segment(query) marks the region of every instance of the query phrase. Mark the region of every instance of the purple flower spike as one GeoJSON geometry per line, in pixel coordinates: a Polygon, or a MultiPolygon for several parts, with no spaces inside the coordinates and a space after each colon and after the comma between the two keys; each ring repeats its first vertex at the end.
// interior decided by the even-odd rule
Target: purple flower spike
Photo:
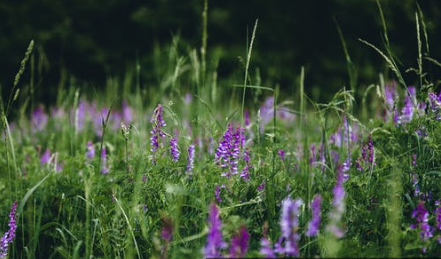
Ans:
{"type": "Polygon", "coordinates": [[[249,239],[249,234],[245,226],[242,226],[237,234],[232,237],[230,248],[230,258],[240,258],[245,256],[248,249],[249,239]]]}
{"type": "Polygon", "coordinates": [[[159,148],[159,139],[165,136],[164,132],[161,128],[165,126],[166,126],[162,113],[163,113],[163,108],[161,104],[158,104],[157,108],[154,111],[151,121],[154,125],[153,124],[153,129],[150,131],[151,135],[150,141],[152,156],[151,154],[153,164],[156,164],[156,161],[154,155],[157,151],[159,148]]]}
{"type": "Polygon", "coordinates": [[[45,165],[46,164],[50,161],[51,155],[51,153],[49,149],[46,149],[42,156],[41,155],[40,161],[41,165],[45,165]]]}
{"type": "Polygon", "coordinates": [[[288,256],[298,256],[299,252],[298,241],[300,240],[300,236],[297,231],[299,226],[299,222],[298,218],[300,213],[299,209],[303,202],[300,198],[293,201],[290,196],[282,201],[282,211],[280,223],[280,227],[282,233],[278,243],[277,242],[275,251],[280,254],[284,254],[288,256]]]}
{"type": "Polygon", "coordinates": [[[104,145],[101,152],[101,173],[104,174],[110,173],[109,172],[109,170],[107,166],[107,161],[106,148],[104,145]]]}
{"type": "Polygon", "coordinates": [[[132,108],[128,105],[126,100],[125,99],[122,103],[122,120],[123,120],[125,124],[129,124],[133,122],[133,113],[132,108]]]}
{"type": "Polygon", "coordinates": [[[8,250],[9,244],[11,244],[12,243],[14,239],[16,234],[15,234],[17,226],[16,219],[16,215],[17,201],[15,201],[12,206],[11,211],[9,215],[9,224],[8,222],[9,230],[5,232],[0,241],[0,258],[6,258],[8,254],[8,250]]]}
{"type": "Polygon", "coordinates": [[[344,177],[343,171],[340,168],[337,173],[337,180],[333,190],[334,197],[332,203],[333,207],[329,213],[329,223],[326,227],[327,231],[332,233],[335,237],[339,238],[343,237],[345,233],[338,226],[346,208],[344,203],[345,191],[343,187],[344,177]]]}
{"type": "Polygon", "coordinates": [[[321,207],[322,197],[318,194],[319,195],[315,195],[313,200],[311,203],[312,215],[312,219],[309,223],[308,225],[308,229],[306,233],[307,236],[315,236],[318,234],[319,230],[320,223],[321,217],[321,207]]]}
{"type": "Polygon", "coordinates": [[[45,113],[44,108],[41,104],[40,106],[35,109],[32,113],[31,126],[32,124],[32,130],[38,132],[43,130],[46,126],[48,122],[48,115],[45,113]]]}
{"type": "Polygon", "coordinates": [[[285,161],[285,151],[282,149],[278,151],[278,155],[281,160],[284,161],[285,161]]]}
{"type": "Polygon", "coordinates": [[[222,238],[222,234],[221,230],[222,224],[220,217],[219,209],[215,203],[211,203],[210,208],[209,216],[208,220],[210,225],[208,234],[207,238],[207,242],[203,252],[205,257],[206,258],[221,257],[221,249],[225,248],[226,244],[222,238]]]}
{"type": "Polygon", "coordinates": [[[195,145],[191,143],[188,149],[187,166],[187,174],[192,175],[193,173],[194,166],[195,152],[195,145]]]}
{"type": "Polygon", "coordinates": [[[172,160],[175,162],[177,162],[179,160],[180,152],[178,146],[178,142],[176,137],[173,137],[170,141],[170,152],[172,156],[172,160]]]}
{"type": "Polygon", "coordinates": [[[419,223],[420,233],[420,237],[423,242],[428,241],[433,235],[433,227],[430,226],[428,222],[429,220],[429,213],[426,208],[425,209],[424,202],[420,200],[415,210],[413,212],[411,217],[416,218],[418,225],[419,223]]]}
{"type": "Polygon", "coordinates": [[[95,155],[95,149],[94,145],[92,141],[88,141],[86,145],[87,146],[86,149],[86,153],[85,155],[87,160],[90,161],[94,159],[95,155]]]}
{"type": "Polygon", "coordinates": [[[220,186],[216,185],[215,190],[215,197],[219,204],[220,203],[222,202],[221,196],[220,198],[220,194],[221,188],[224,188],[224,185],[220,186]]]}

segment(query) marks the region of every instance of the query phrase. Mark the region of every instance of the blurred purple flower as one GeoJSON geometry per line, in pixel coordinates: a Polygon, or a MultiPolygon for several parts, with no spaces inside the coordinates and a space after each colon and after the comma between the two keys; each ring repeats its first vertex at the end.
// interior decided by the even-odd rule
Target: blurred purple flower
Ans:
{"type": "Polygon", "coordinates": [[[384,120],[388,123],[392,117],[394,124],[397,122],[398,118],[398,114],[396,106],[396,103],[398,96],[396,89],[394,81],[391,85],[385,85],[385,109],[384,120]]]}
{"type": "Polygon", "coordinates": [[[298,241],[300,240],[300,236],[297,231],[299,226],[299,222],[298,218],[300,213],[299,209],[303,202],[301,198],[294,200],[288,197],[282,201],[282,212],[280,221],[281,235],[280,239],[276,245],[275,252],[289,256],[298,256],[299,252],[298,241]]]}
{"type": "MultiPolygon", "coordinates": [[[[274,98],[273,96],[269,96],[260,108],[260,132],[264,132],[264,128],[274,117],[274,98]]],[[[276,118],[278,118],[282,120],[282,121],[291,122],[295,119],[295,115],[290,112],[288,108],[282,105],[277,105],[276,108],[276,118]]]]}
{"type": "Polygon", "coordinates": [[[133,121],[133,111],[131,107],[128,104],[126,100],[125,99],[122,103],[122,119],[125,124],[131,124],[133,121]]]}
{"type": "Polygon", "coordinates": [[[306,234],[306,236],[314,236],[318,235],[321,218],[321,205],[322,199],[321,195],[317,194],[318,195],[315,195],[311,203],[312,217],[311,221],[308,224],[308,228],[306,234]]]}
{"type": "Polygon", "coordinates": [[[205,259],[206,258],[221,257],[221,249],[226,248],[226,243],[223,241],[221,229],[222,227],[222,223],[220,217],[219,209],[215,203],[211,203],[210,207],[209,216],[208,220],[210,225],[206,245],[203,251],[205,259]]]}
{"type": "Polygon", "coordinates": [[[44,106],[40,105],[32,112],[32,116],[31,120],[32,130],[34,132],[38,132],[44,130],[48,122],[48,115],[46,114],[44,110],[44,106]]]}
{"type": "Polygon", "coordinates": [[[344,180],[344,176],[343,172],[340,168],[337,172],[337,180],[333,190],[334,198],[333,196],[332,206],[331,210],[328,215],[329,219],[329,222],[326,228],[327,231],[332,233],[335,237],[339,238],[343,237],[345,233],[338,226],[345,211],[345,202],[344,204],[345,191],[343,185],[344,180]]]}
{"type": "Polygon", "coordinates": [[[263,182],[257,187],[257,191],[260,191],[258,192],[263,191],[265,190],[265,181],[261,181],[263,182]]]}
{"type": "MultiPolygon", "coordinates": [[[[420,231],[420,237],[423,242],[427,242],[433,235],[434,228],[429,224],[429,213],[427,210],[424,205],[424,201],[420,200],[416,208],[412,213],[412,218],[416,218],[417,223],[420,231]]],[[[422,249],[423,253],[427,252],[426,251],[426,247],[425,245],[422,249]]],[[[414,227],[416,228],[415,224],[414,227]]]]}
{"type": "Polygon", "coordinates": [[[95,156],[95,147],[92,141],[88,141],[86,145],[86,152],[85,157],[86,155],[86,160],[89,161],[93,160],[95,156]]]}
{"type": "Polygon", "coordinates": [[[109,170],[107,164],[107,155],[106,148],[107,147],[103,146],[101,152],[101,171],[99,171],[103,174],[105,174],[109,173],[109,170]]]}
{"type": "Polygon", "coordinates": [[[279,149],[281,150],[277,150],[279,151],[277,152],[279,157],[282,161],[285,161],[285,151],[283,149],[279,149]]]}
{"type": "Polygon", "coordinates": [[[190,144],[188,149],[187,164],[187,174],[191,176],[193,173],[194,166],[195,154],[195,146],[194,144],[190,144]]]}
{"type": "Polygon", "coordinates": [[[42,156],[41,155],[40,161],[41,165],[45,165],[46,164],[50,161],[51,157],[51,153],[49,149],[46,149],[42,156]]]}
{"type": "Polygon", "coordinates": [[[231,258],[241,258],[245,256],[247,252],[248,248],[249,240],[249,234],[245,226],[241,226],[238,233],[232,237],[229,254],[230,259],[231,258]]]}
{"type": "Polygon", "coordinates": [[[0,258],[6,258],[8,254],[8,250],[9,244],[11,244],[13,241],[16,235],[16,230],[17,226],[16,219],[17,214],[16,216],[17,201],[15,201],[12,206],[11,211],[9,215],[9,220],[8,227],[9,225],[9,230],[5,232],[0,241],[0,258]]]}
{"type": "Polygon", "coordinates": [[[222,202],[221,196],[220,198],[220,194],[221,188],[224,188],[224,185],[221,186],[217,185],[216,184],[215,191],[215,197],[219,204],[220,203],[222,202]]]}

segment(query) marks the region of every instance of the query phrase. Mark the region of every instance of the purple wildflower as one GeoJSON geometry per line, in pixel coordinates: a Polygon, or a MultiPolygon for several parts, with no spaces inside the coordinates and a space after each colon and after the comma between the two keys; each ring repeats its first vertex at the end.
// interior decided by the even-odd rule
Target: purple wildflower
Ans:
{"type": "Polygon", "coordinates": [[[253,167],[250,162],[249,150],[247,148],[244,152],[243,160],[245,161],[245,166],[242,171],[240,175],[242,178],[243,179],[246,181],[250,180],[250,169],[253,168],[253,167]]]}
{"type": "Polygon", "coordinates": [[[299,224],[298,218],[300,213],[299,209],[303,202],[300,198],[293,201],[290,196],[282,201],[282,212],[280,221],[281,235],[280,239],[276,245],[275,251],[280,254],[282,253],[288,256],[298,256],[299,252],[298,241],[300,240],[300,236],[297,231],[299,224]]]}
{"type": "Polygon", "coordinates": [[[195,146],[194,144],[190,144],[188,149],[187,164],[187,174],[192,175],[193,173],[194,166],[195,154],[195,146]]]}
{"type": "Polygon", "coordinates": [[[431,92],[430,94],[429,92],[429,104],[430,112],[436,116],[435,118],[436,120],[440,120],[441,118],[441,114],[440,116],[439,112],[441,108],[441,91],[438,97],[435,93],[431,92]]]}
{"type": "Polygon", "coordinates": [[[86,118],[85,113],[86,109],[86,105],[84,101],[80,100],[82,101],[79,101],[78,106],[75,112],[75,118],[74,116],[75,121],[74,123],[75,127],[75,131],[76,133],[81,132],[84,128],[86,118]]]}
{"type": "Polygon", "coordinates": [[[167,258],[168,249],[173,236],[173,223],[171,218],[166,216],[162,216],[162,222],[163,226],[161,232],[161,237],[163,241],[161,248],[161,254],[162,254],[161,258],[167,258]]]}
{"type": "Polygon", "coordinates": [[[126,100],[125,99],[122,103],[122,119],[125,124],[129,124],[133,122],[133,113],[132,108],[128,105],[126,100]]]}
{"type": "Polygon", "coordinates": [[[385,88],[385,110],[384,119],[387,123],[392,117],[394,124],[397,122],[398,118],[398,113],[396,107],[396,101],[398,97],[398,94],[396,90],[395,83],[391,84],[393,85],[386,85],[385,88]]]}
{"type": "Polygon", "coordinates": [[[260,250],[259,252],[267,258],[276,258],[276,256],[270,240],[268,239],[267,234],[268,228],[268,224],[269,223],[265,222],[263,228],[263,236],[260,242],[260,250]]]}
{"type": "Polygon", "coordinates": [[[179,160],[180,152],[178,146],[178,142],[176,137],[172,137],[170,141],[170,152],[172,156],[172,160],[175,162],[177,162],[179,160]]]}
{"type": "Polygon", "coordinates": [[[49,149],[46,149],[42,156],[41,155],[40,161],[41,165],[44,165],[50,162],[51,157],[51,153],[49,149]]]}
{"type": "MultiPolygon", "coordinates": [[[[424,242],[428,241],[432,236],[433,238],[433,227],[429,225],[428,220],[429,222],[429,213],[426,208],[425,209],[424,202],[420,200],[416,208],[412,213],[412,218],[416,218],[420,231],[420,237],[423,242],[424,242]]],[[[425,251],[426,247],[423,247],[423,252],[425,251]]]]}
{"type": "Polygon", "coordinates": [[[251,125],[250,121],[250,117],[248,109],[247,108],[244,112],[244,123],[246,128],[247,128],[251,125]]]}
{"type": "MultiPolygon", "coordinates": [[[[266,99],[264,103],[260,108],[260,119],[261,117],[259,128],[260,126],[260,132],[263,132],[264,130],[265,125],[267,124],[273,119],[274,115],[274,98],[275,97],[271,96],[266,99]]],[[[295,115],[288,111],[287,107],[286,107],[282,105],[278,105],[276,108],[276,116],[284,121],[292,121],[295,119],[295,115]]]]}
{"type": "Polygon", "coordinates": [[[281,148],[278,152],[278,154],[279,158],[283,161],[285,161],[285,151],[282,149],[281,148]]]}
{"type": "Polygon", "coordinates": [[[222,197],[221,199],[220,194],[221,188],[224,188],[224,185],[220,186],[216,185],[215,190],[215,197],[219,204],[220,203],[222,202],[222,197]]]}
{"type": "Polygon", "coordinates": [[[109,173],[109,170],[107,166],[107,161],[106,148],[104,145],[101,151],[101,172],[102,174],[106,174],[109,173]]]}
{"type": "Polygon", "coordinates": [[[334,234],[335,237],[340,238],[344,236],[344,231],[339,228],[338,225],[345,211],[345,202],[344,204],[345,191],[343,186],[344,177],[343,172],[340,167],[337,171],[337,180],[333,190],[334,197],[332,203],[333,206],[331,210],[328,215],[330,219],[330,223],[326,226],[326,230],[334,234]]]}
{"type": "Polygon", "coordinates": [[[154,125],[153,128],[150,133],[151,133],[151,136],[150,141],[151,147],[150,151],[153,153],[152,156],[153,157],[152,161],[155,165],[156,161],[154,157],[154,153],[156,153],[159,148],[159,140],[160,136],[161,138],[165,136],[165,134],[162,130],[161,128],[165,126],[166,126],[165,122],[162,117],[163,109],[161,104],[158,104],[155,110],[151,119],[151,123],[155,124],[154,125]]]}
{"type": "Polygon", "coordinates": [[[322,198],[320,194],[314,196],[312,203],[311,201],[312,219],[308,225],[308,229],[306,233],[307,236],[315,236],[318,234],[321,217],[321,206],[322,198]]]}
{"type": "Polygon", "coordinates": [[[226,176],[227,178],[238,173],[238,160],[240,156],[242,147],[244,146],[244,141],[243,130],[239,126],[235,131],[231,124],[229,124],[228,127],[221,140],[215,154],[215,162],[218,163],[221,168],[225,168],[227,171],[222,173],[222,176],[226,176]]]}
{"type": "Polygon", "coordinates": [[[12,206],[11,211],[9,215],[9,220],[8,227],[9,225],[9,230],[5,232],[0,241],[0,258],[5,258],[8,254],[8,250],[9,244],[11,244],[15,238],[15,234],[17,226],[16,219],[16,215],[17,201],[15,201],[12,206]]]}
{"type": "Polygon", "coordinates": [[[249,239],[249,234],[245,226],[241,226],[238,233],[232,237],[230,248],[230,253],[229,257],[232,258],[240,258],[245,256],[248,249],[249,239]]]}
{"type": "Polygon", "coordinates": [[[356,168],[360,171],[371,170],[377,164],[374,160],[374,151],[372,139],[371,134],[369,134],[368,140],[364,144],[362,147],[361,152],[361,157],[359,157],[356,161],[356,168]]]}
{"type": "Polygon", "coordinates": [[[219,209],[215,203],[211,203],[210,208],[209,216],[208,220],[210,225],[208,234],[207,238],[207,242],[203,252],[205,257],[205,258],[220,257],[221,255],[221,249],[225,248],[226,244],[222,238],[222,231],[221,233],[222,223],[220,217],[219,209]]]}
{"type": "Polygon", "coordinates": [[[86,145],[86,154],[85,154],[87,161],[90,161],[94,159],[95,155],[95,149],[94,145],[92,141],[88,141],[86,145]]]}
{"type": "Polygon", "coordinates": [[[436,208],[434,212],[436,221],[436,228],[439,230],[441,230],[441,204],[439,200],[435,201],[435,203],[436,208]]]}
{"type": "Polygon", "coordinates": [[[48,122],[48,115],[45,113],[44,108],[41,104],[40,106],[35,109],[32,113],[31,123],[33,132],[37,132],[42,131],[46,126],[48,122]]]}
{"type": "Polygon", "coordinates": [[[264,191],[265,187],[265,181],[261,181],[263,182],[257,187],[257,191],[260,191],[258,192],[263,191],[264,191]]]}
{"type": "Polygon", "coordinates": [[[405,124],[411,121],[415,112],[414,103],[414,101],[416,97],[416,91],[415,87],[411,86],[408,87],[408,88],[410,95],[405,96],[404,105],[401,111],[401,115],[398,118],[398,124],[405,124]]]}

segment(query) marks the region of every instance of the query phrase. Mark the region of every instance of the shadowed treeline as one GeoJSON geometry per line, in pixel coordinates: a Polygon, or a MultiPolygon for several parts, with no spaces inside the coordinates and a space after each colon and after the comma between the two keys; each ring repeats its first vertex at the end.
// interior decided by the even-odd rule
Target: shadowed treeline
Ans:
{"type": "MultiPolygon", "coordinates": [[[[60,83],[67,83],[72,75],[78,80],[87,82],[97,88],[103,86],[110,76],[122,77],[138,62],[141,66],[140,84],[146,87],[155,84],[161,71],[154,72],[158,60],[166,60],[168,56],[163,46],[172,43],[173,37],[180,36],[179,50],[181,55],[188,57],[191,48],[200,49],[201,41],[203,0],[177,1],[164,0],[142,1],[58,1],[54,0],[36,1],[7,1],[0,2],[0,80],[3,90],[8,93],[24,52],[31,39],[35,40],[34,57],[34,77],[36,89],[47,92],[39,98],[48,98],[60,83]]],[[[250,37],[255,20],[259,21],[250,69],[250,77],[260,76],[262,85],[280,85],[281,89],[288,91],[297,84],[301,66],[305,67],[306,75],[305,79],[307,91],[313,95],[315,89],[331,89],[333,93],[348,82],[345,57],[335,21],[337,21],[347,45],[348,51],[356,68],[360,86],[367,85],[378,79],[378,71],[382,71],[385,66],[380,56],[357,39],[363,39],[379,47],[383,46],[384,39],[381,20],[376,2],[360,0],[356,1],[333,0],[327,1],[241,1],[227,0],[223,1],[208,1],[208,55],[216,56],[219,61],[215,66],[219,74],[218,78],[235,77],[241,82],[247,43],[250,37]]],[[[418,10],[415,0],[398,1],[380,1],[386,20],[392,49],[403,70],[416,66],[417,48],[415,14],[418,10]]],[[[429,55],[436,59],[441,55],[438,31],[441,6],[437,1],[428,0],[419,2],[423,14],[431,48],[429,55]]],[[[411,73],[405,73],[412,85],[415,76],[411,73]]],[[[315,93],[316,98],[326,97],[325,93],[315,93]]],[[[436,73],[439,68],[431,67],[432,72],[436,73]]],[[[26,84],[30,79],[21,81],[26,84]]],[[[25,77],[30,77],[30,73],[26,73],[25,77]]]]}

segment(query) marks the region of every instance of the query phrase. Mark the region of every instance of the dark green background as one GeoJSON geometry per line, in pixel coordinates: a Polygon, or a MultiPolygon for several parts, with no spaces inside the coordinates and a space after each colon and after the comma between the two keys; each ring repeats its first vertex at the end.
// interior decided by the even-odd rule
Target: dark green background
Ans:
{"type": "MultiPolygon", "coordinates": [[[[44,91],[39,97],[47,100],[53,98],[54,90],[60,82],[61,70],[66,71],[80,82],[87,82],[97,88],[104,85],[109,76],[122,76],[138,59],[141,65],[141,85],[148,86],[154,84],[154,63],[151,57],[155,46],[169,44],[174,36],[179,35],[182,42],[198,50],[201,42],[203,0],[176,1],[166,0],[154,0],[148,1],[126,0],[95,1],[89,0],[2,0],[0,4],[0,80],[4,93],[9,91],[26,49],[32,38],[36,44],[34,51],[36,66],[37,88],[44,91]]],[[[384,62],[376,52],[360,42],[358,38],[364,39],[381,48],[384,42],[381,21],[376,2],[371,0],[345,0],[313,1],[281,0],[277,1],[259,0],[229,0],[208,2],[208,61],[214,48],[220,56],[218,70],[220,78],[243,75],[243,65],[237,56],[245,57],[247,41],[250,37],[255,20],[260,19],[253,51],[251,71],[259,67],[263,85],[279,84],[282,90],[290,91],[297,85],[301,66],[305,66],[307,91],[320,90],[320,97],[324,97],[348,84],[345,57],[334,19],[338,21],[354,64],[358,71],[358,83],[360,87],[377,82],[379,72],[386,72],[384,62]]],[[[410,0],[385,1],[380,1],[386,18],[392,48],[403,71],[410,67],[416,67],[417,49],[416,27],[415,23],[416,1],[410,0]]],[[[419,1],[428,30],[431,57],[438,59],[441,54],[439,23],[441,15],[441,3],[436,0],[419,1]]],[[[434,77],[440,72],[438,67],[430,65],[426,62],[425,67],[434,77]]],[[[410,85],[417,82],[413,73],[404,73],[410,85]]],[[[25,78],[21,83],[25,84],[30,71],[26,71],[25,78]]]]}

